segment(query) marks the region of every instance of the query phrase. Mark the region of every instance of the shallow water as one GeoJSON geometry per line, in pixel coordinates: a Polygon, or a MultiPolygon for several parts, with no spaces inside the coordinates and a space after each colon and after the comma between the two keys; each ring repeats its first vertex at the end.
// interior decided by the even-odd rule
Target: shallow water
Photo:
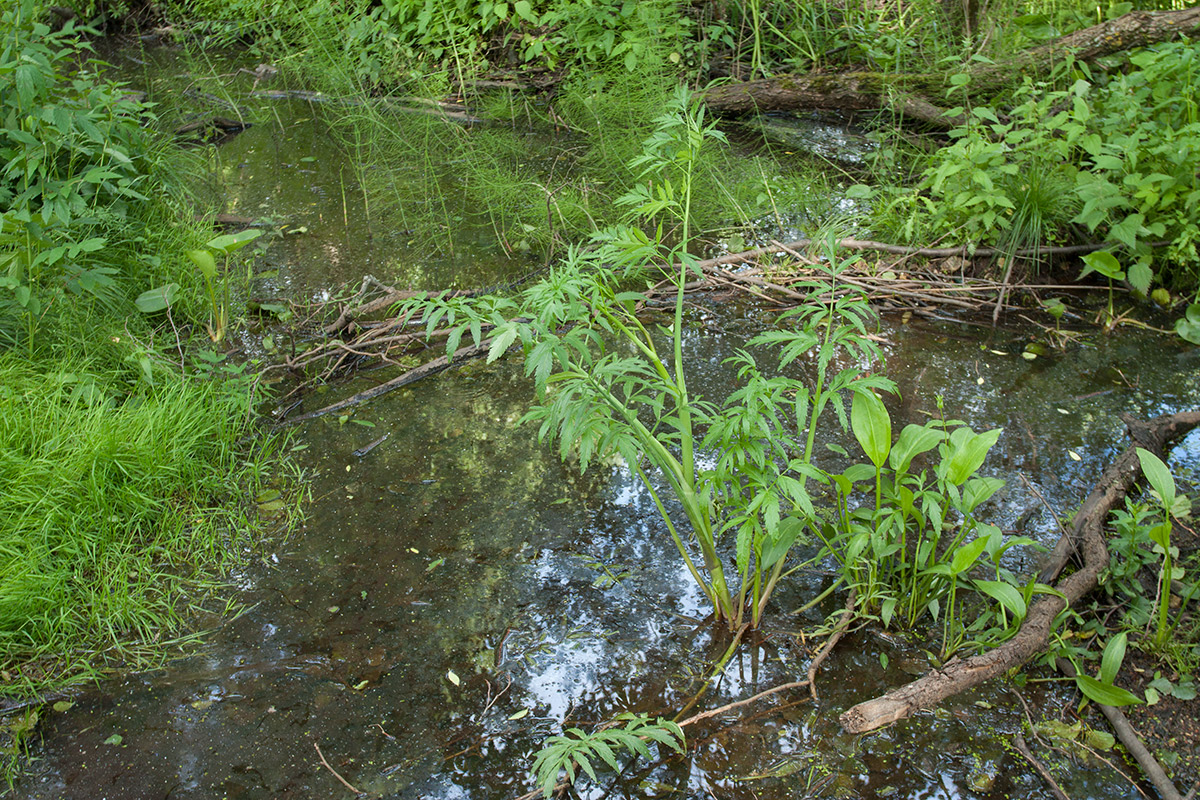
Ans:
{"type": "MultiPolygon", "coordinates": [[[[314,497],[305,529],[261,556],[237,578],[244,614],[220,624],[196,654],[159,671],[125,677],[81,692],[67,713],[49,713],[31,775],[16,792],[30,798],[324,798],[350,795],[333,772],[370,795],[400,798],[512,798],[533,789],[527,769],[545,736],[631,711],[670,716],[689,701],[729,645],[728,634],[704,622],[701,599],[675,556],[648,494],[620,467],[600,466],[583,475],[537,443],[535,430],[516,426],[531,393],[516,366],[474,364],[398,391],[354,412],[348,421],[317,419],[297,432],[314,497]],[[363,458],[351,453],[386,433],[389,438],[363,458]]],[[[1036,776],[1004,746],[1023,721],[1019,703],[1007,687],[991,685],[872,736],[850,737],[836,724],[837,713],[929,669],[921,648],[864,629],[843,640],[819,676],[820,703],[791,692],[689,731],[689,753],[577,785],[580,797],[782,798],[813,797],[984,798],[1049,796],[1036,776]]],[[[1191,407],[1200,392],[1200,351],[1148,333],[1125,330],[1028,361],[1020,356],[1030,332],[946,322],[886,321],[879,330],[888,373],[901,387],[894,427],[936,413],[939,394],[950,417],[1006,430],[983,470],[1007,481],[988,518],[1008,528],[1025,513],[1028,534],[1052,542],[1055,523],[1019,477],[1024,475],[1059,513],[1069,513],[1124,444],[1119,412],[1141,417],[1191,407]]],[[[365,222],[337,150],[308,102],[272,101],[262,123],[221,146],[215,160],[231,212],[286,218],[289,231],[270,253],[280,274],[257,285],[258,292],[304,300],[371,272],[381,279],[426,288],[476,280],[494,283],[528,266],[493,255],[439,260],[405,248],[401,235],[365,222]]],[[[839,597],[805,615],[789,614],[828,585],[828,576],[812,572],[786,584],[762,633],[742,646],[697,707],[714,707],[803,676],[816,645],[803,634],[841,603],[839,597]]],[[[770,317],[698,300],[689,309],[690,386],[709,397],[728,393],[736,378],[722,362],[770,317]]],[[[1072,798],[1125,798],[1130,787],[1103,766],[1060,775],[1072,798]]],[[[1031,686],[1026,700],[1053,714],[1072,707],[1066,695],[1031,686]]],[[[1200,435],[1174,449],[1172,466],[1194,475],[1200,460],[1200,435]]],[[[163,60],[151,79],[181,70],[175,56],[150,54],[163,60]]],[[[347,384],[311,399],[314,407],[361,387],[347,384]]]]}

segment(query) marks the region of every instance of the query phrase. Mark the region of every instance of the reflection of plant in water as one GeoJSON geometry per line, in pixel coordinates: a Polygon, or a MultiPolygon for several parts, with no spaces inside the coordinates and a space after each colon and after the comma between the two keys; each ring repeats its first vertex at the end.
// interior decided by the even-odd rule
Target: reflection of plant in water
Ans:
{"type": "Polygon", "coordinates": [[[576,555],[587,569],[594,571],[598,573],[592,584],[593,588],[608,589],[618,585],[632,574],[627,566],[608,560],[600,559],[585,553],[581,553],[576,555]]]}
{"type": "MultiPolygon", "coordinates": [[[[540,657],[548,655],[553,652],[554,648],[567,642],[594,639],[608,639],[613,635],[611,631],[603,630],[598,631],[587,627],[572,625],[557,639],[553,640],[543,627],[545,622],[530,621],[531,626],[536,623],[539,627],[532,627],[528,629],[510,629],[502,639],[497,652],[496,666],[511,661],[521,662],[530,669],[535,668],[540,657]]],[[[562,624],[567,625],[565,618],[562,624]]]]}

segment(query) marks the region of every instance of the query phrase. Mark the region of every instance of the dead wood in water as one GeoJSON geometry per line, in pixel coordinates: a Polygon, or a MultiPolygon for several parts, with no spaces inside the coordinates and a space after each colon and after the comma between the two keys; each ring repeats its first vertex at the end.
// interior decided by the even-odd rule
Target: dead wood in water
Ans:
{"type": "MultiPolygon", "coordinates": [[[[1183,797],[1153,754],[1149,751],[1120,708],[1098,703],[1097,704],[1122,744],[1142,769],[1143,773],[1157,789],[1162,800],[1183,800],[1183,797]]],[[[1069,678],[1074,678],[1076,673],[1073,665],[1067,659],[1058,658],[1055,663],[1059,671],[1069,678]]]]}
{"type": "MultiPolygon", "coordinates": [[[[819,302],[850,292],[864,292],[873,303],[886,305],[886,311],[907,311],[936,319],[943,309],[969,313],[1016,309],[1005,296],[1042,291],[1088,291],[1087,286],[1047,284],[1008,286],[1001,282],[958,274],[972,256],[985,258],[997,252],[985,247],[916,248],[849,238],[833,242],[836,249],[880,252],[898,258],[839,273],[834,288],[822,287],[819,302]],[[949,259],[953,273],[907,266],[908,259],[949,259]]],[[[398,289],[367,275],[351,298],[309,307],[305,329],[318,331],[315,344],[289,355],[279,367],[304,377],[303,384],[326,382],[374,363],[399,365],[398,358],[449,337],[449,327],[428,332],[404,314],[375,318],[397,303],[438,293],[398,289]],[[332,322],[320,323],[319,318],[333,309],[338,313],[332,322]]],[[[805,250],[828,244],[804,239],[696,261],[697,277],[684,286],[688,294],[706,293],[715,300],[739,294],[783,309],[812,300],[812,283],[827,281],[826,271],[805,250]]],[[[486,338],[473,347],[458,350],[452,358],[440,357],[371,389],[323,408],[286,421],[290,423],[340,411],[358,404],[487,352],[491,340],[486,338]]],[[[441,296],[463,298],[510,290],[546,271],[544,267],[505,285],[443,292],[441,296]]],[[[675,284],[668,277],[644,292],[648,308],[674,302],[675,284]]],[[[1040,249],[1042,255],[1073,255],[1102,248],[1099,244],[1040,249]]]]}
{"type": "Polygon", "coordinates": [[[454,363],[481,357],[487,353],[492,341],[488,339],[477,345],[456,351],[453,360],[446,356],[434,359],[422,365],[384,383],[358,393],[350,397],[317,410],[284,420],[285,424],[293,424],[340,411],[386,394],[408,384],[449,368],[454,363]]]}
{"type": "Polygon", "coordinates": [[[1082,568],[1055,584],[1056,595],[1044,595],[1031,606],[1024,622],[1016,636],[994,649],[962,660],[955,660],[915,681],[893,690],[880,697],[857,704],[842,714],[839,721],[850,733],[864,733],[900,720],[1021,665],[1046,647],[1057,616],[1067,607],[1075,605],[1097,586],[1100,572],[1108,566],[1109,558],[1104,535],[1104,526],[1110,512],[1122,501],[1141,473],[1136,447],[1140,446],[1161,456],[1166,445],[1200,425],[1200,410],[1158,417],[1145,423],[1129,418],[1126,423],[1134,443],[1104,473],[1075,515],[1068,539],[1074,543],[1083,561],[1082,568]]]}

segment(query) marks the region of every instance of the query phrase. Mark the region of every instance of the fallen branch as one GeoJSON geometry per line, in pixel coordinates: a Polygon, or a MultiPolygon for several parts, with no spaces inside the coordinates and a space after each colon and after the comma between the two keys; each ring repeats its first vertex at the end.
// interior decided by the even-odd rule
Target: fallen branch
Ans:
{"type": "MultiPolygon", "coordinates": [[[[311,380],[325,381],[369,359],[395,364],[393,353],[450,335],[447,327],[430,332],[415,330],[406,314],[371,323],[362,319],[401,301],[430,293],[395,289],[368,275],[355,295],[341,307],[336,320],[320,329],[327,339],[307,351],[291,356],[280,366],[294,372],[304,372],[318,364],[324,365],[311,380]]],[[[743,292],[756,299],[784,307],[810,301],[810,281],[824,279],[814,261],[801,251],[822,244],[819,240],[803,239],[697,261],[693,266],[703,279],[687,282],[685,292],[728,290],[743,292]],[[783,271],[766,273],[761,266],[732,271],[727,267],[748,264],[764,257],[783,253],[796,260],[783,271]]],[[[898,273],[875,266],[871,271],[845,272],[840,275],[830,301],[850,292],[863,291],[874,301],[893,300],[898,307],[929,316],[931,306],[946,306],[967,312],[1011,308],[1002,298],[1009,287],[1003,282],[911,270],[898,273]]],[[[448,358],[440,358],[417,367],[392,380],[327,407],[287,420],[289,424],[340,411],[453,366],[448,358]]],[[[971,255],[986,256],[998,251],[988,248],[912,248],[867,240],[843,239],[833,242],[836,249],[873,250],[906,257],[947,258],[971,255]]],[[[503,286],[446,292],[443,297],[473,297],[521,284],[541,272],[544,267],[503,286]]],[[[673,300],[677,288],[667,279],[643,293],[648,306],[656,306],[667,293],[673,300]]],[[[1042,254],[1072,254],[1100,249],[1102,243],[1069,247],[1037,249],[1042,254]]],[[[1051,284],[1021,287],[1026,290],[1088,290],[1086,286],[1051,284]]],[[[457,352],[454,359],[469,360],[486,351],[476,347],[457,352]]]]}
{"type": "MultiPolygon", "coordinates": [[[[1144,745],[1139,736],[1123,713],[1117,707],[1096,703],[1121,742],[1138,763],[1144,774],[1156,788],[1163,800],[1183,800],[1183,796],[1178,791],[1157,760],[1144,745]]],[[[1074,678],[1076,674],[1074,667],[1069,661],[1060,658],[1055,661],[1058,670],[1069,678],[1074,678]]]]}
{"type": "Polygon", "coordinates": [[[842,611],[841,616],[832,634],[812,661],[807,672],[807,679],[814,704],[819,704],[819,697],[816,687],[816,675],[821,665],[831,652],[848,628],[854,617],[853,613],[857,599],[856,590],[852,587],[849,592],[846,604],[842,611]]]}
{"type": "Polygon", "coordinates": [[[786,683],[758,693],[750,697],[699,713],[678,723],[681,728],[753,703],[761,699],[777,693],[789,690],[807,687],[811,682],[807,679],[786,683]]]}
{"type": "MultiPolygon", "coordinates": [[[[1077,603],[1097,586],[1099,574],[1108,565],[1109,557],[1104,537],[1104,525],[1109,513],[1127,493],[1142,472],[1135,447],[1131,446],[1106,470],[1075,516],[1071,531],[1083,558],[1083,567],[1055,584],[1057,595],[1043,595],[1031,608],[1018,634],[993,650],[951,663],[880,697],[855,705],[840,716],[840,723],[850,733],[864,733],[900,720],[1021,665],[1046,646],[1059,612],[1077,603]]],[[[1200,410],[1158,417],[1147,423],[1126,421],[1136,444],[1161,455],[1166,444],[1200,425],[1200,410]]]]}
{"type": "Polygon", "coordinates": [[[322,764],[326,767],[341,784],[357,795],[362,795],[363,793],[352,785],[335,770],[328,762],[321,751],[318,744],[314,741],[314,746],[322,764]]]}
{"type": "Polygon", "coordinates": [[[456,351],[453,362],[449,356],[442,356],[426,363],[384,383],[358,393],[350,397],[317,410],[284,420],[279,424],[293,424],[337,412],[390,392],[403,386],[449,368],[452,364],[480,357],[487,353],[492,341],[488,339],[479,344],[456,351]]]}

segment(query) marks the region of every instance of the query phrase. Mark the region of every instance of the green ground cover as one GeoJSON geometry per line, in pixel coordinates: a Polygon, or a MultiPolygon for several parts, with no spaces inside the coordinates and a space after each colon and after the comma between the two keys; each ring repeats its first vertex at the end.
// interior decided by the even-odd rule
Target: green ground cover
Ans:
{"type": "MultiPolygon", "coordinates": [[[[23,0],[0,13],[0,498],[0,702],[18,702],[112,670],[156,664],[195,631],[193,611],[206,602],[221,610],[220,580],[276,522],[257,519],[250,499],[285,474],[271,439],[257,436],[254,409],[259,398],[258,379],[243,365],[231,365],[204,332],[211,324],[204,278],[187,255],[213,234],[194,221],[195,206],[187,190],[190,161],[155,129],[153,111],[121,86],[100,78],[101,65],[90,60],[87,39],[95,31],[59,26],[34,2],[23,0]]],[[[0,742],[12,757],[33,725],[28,715],[10,718],[0,742]]]]}

